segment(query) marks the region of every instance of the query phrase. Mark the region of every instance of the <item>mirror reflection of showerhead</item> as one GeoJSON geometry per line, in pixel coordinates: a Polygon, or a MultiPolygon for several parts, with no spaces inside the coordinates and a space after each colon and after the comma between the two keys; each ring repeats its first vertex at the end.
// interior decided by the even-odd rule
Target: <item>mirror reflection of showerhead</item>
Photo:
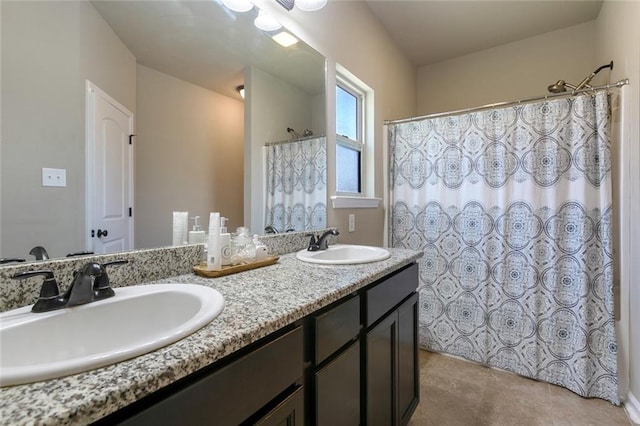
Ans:
{"type": "Polygon", "coordinates": [[[598,68],[588,76],[580,82],[577,86],[567,83],[563,80],[559,80],[554,84],[548,86],[548,91],[552,93],[559,93],[566,92],[567,88],[577,91],[586,88],[592,88],[589,84],[594,77],[602,70],[606,68],[613,69],[613,60],[609,64],[603,65],[598,68]]]}
{"type": "Polygon", "coordinates": [[[287,128],[287,132],[289,133],[292,140],[301,138],[300,134],[292,128],[288,127],[287,128]]]}

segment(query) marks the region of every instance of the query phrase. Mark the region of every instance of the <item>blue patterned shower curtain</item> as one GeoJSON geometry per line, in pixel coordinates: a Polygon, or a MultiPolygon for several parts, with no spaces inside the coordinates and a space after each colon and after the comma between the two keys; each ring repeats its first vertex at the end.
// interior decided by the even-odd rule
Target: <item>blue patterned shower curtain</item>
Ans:
{"type": "Polygon", "coordinates": [[[390,245],[421,250],[419,336],[422,348],[445,352],[530,377],[560,385],[584,396],[601,398],[619,404],[614,321],[610,125],[610,95],[603,91],[593,94],[390,125],[391,195],[390,245]]]}
{"type": "Polygon", "coordinates": [[[325,135],[302,140],[266,146],[266,191],[265,226],[272,226],[279,232],[290,230],[301,231],[326,228],[327,217],[326,196],[326,156],[327,152],[325,135]]]}

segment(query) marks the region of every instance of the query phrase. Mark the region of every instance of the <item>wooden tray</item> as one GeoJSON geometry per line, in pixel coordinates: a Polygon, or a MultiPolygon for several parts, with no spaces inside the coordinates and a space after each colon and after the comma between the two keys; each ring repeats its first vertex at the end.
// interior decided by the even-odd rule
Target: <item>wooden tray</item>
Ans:
{"type": "Polygon", "coordinates": [[[258,261],[228,266],[224,266],[220,269],[207,269],[207,265],[197,265],[193,267],[195,273],[198,275],[209,278],[214,278],[229,275],[274,264],[279,260],[279,256],[270,256],[266,258],[258,261]]]}

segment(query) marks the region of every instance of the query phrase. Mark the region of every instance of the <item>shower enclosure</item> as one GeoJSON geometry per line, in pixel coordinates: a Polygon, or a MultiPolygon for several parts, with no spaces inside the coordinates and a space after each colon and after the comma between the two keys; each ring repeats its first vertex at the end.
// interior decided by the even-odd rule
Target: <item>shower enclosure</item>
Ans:
{"type": "Polygon", "coordinates": [[[603,398],[618,405],[617,351],[614,321],[610,131],[611,93],[593,90],[573,97],[559,97],[480,110],[388,124],[390,159],[390,245],[424,251],[424,256],[420,261],[420,344],[425,349],[444,352],[563,386],[583,396],[603,398]]]}

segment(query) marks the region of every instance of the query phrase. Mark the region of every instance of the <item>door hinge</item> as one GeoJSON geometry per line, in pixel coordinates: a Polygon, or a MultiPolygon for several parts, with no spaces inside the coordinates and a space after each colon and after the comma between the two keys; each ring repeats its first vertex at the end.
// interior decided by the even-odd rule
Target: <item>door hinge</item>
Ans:
{"type": "Polygon", "coordinates": [[[132,207],[129,207],[129,217],[132,217],[132,207]]]}
{"type": "Polygon", "coordinates": [[[132,140],[136,135],[134,134],[130,134],[129,137],[129,145],[132,145],[132,140]]]}

